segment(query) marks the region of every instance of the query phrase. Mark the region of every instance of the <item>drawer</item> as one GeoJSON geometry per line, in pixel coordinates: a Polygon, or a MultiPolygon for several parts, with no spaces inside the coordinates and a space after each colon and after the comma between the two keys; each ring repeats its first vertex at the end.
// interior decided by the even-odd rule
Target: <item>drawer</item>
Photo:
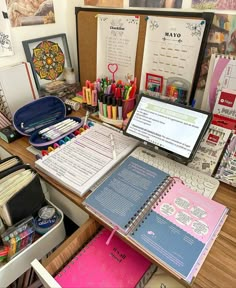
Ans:
{"type": "Polygon", "coordinates": [[[83,247],[88,241],[92,239],[101,227],[101,225],[97,223],[94,219],[90,218],[78,229],[58,247],[54,253],[53,253],[41,263],[36,259],[30,263],[44,286],[45,287],[51,287],[55,288],[60,286],[54,279],[51,275],[56,275],[83,247]]]}
{"type": "Polygon", "coordinates": [[[35,259],[40,259],[57,246],[65,239],[66,233],[65,234],[64,219],[63,212],[59,209],[51,202],[47,200],[48,204],[54,206],[61,215],[60,221],[49,231],[43,235],[37,240],[32,244],[0,268],[0,287],[7,287],[20,276],[31,267],[30,263],[35,259]]]}

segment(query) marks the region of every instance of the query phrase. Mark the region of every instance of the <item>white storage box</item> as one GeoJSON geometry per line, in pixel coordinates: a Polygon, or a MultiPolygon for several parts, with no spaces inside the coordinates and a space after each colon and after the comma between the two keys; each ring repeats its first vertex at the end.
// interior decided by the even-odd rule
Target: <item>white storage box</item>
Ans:
{"type": "Polygon", "coordinates": [[[64,216],[62,211],[58,208],[51,202],[47,200],[48,203],[56,208],[58,212],[61,216],[60,221],[49,231],[43,235],[37,240],[32,244],[0,268],[0,287],[7,287],[20,276],[31,267],[30,263],[35,259],[40,259],[44,256],[64,240],[66,235],[64,224],[64,216]]]}

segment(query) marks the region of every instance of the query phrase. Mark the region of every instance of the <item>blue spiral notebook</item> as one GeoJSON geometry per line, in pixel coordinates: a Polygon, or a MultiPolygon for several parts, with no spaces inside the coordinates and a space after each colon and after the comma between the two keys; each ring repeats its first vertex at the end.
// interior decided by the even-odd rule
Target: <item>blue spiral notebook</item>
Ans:
{"type": "MultiPolygon", "coordinates": [[[[228,214],[228,209],[223,205],[211,199],[207,198],[186,186],[179,178],[173,177],[148,163],[143,160],[137,159],[134,151],[119,165],[109,177],[105,180],[87,197],[83,203],[89,211],[107,223],[110,227],[129,238],[133,242],[143,251],[155,259],[161,265],[174,274],[188,283],[195,277],[219,232],[228,214]]],[[[143,149],[139,147],[135,149],[143,149]]]]}

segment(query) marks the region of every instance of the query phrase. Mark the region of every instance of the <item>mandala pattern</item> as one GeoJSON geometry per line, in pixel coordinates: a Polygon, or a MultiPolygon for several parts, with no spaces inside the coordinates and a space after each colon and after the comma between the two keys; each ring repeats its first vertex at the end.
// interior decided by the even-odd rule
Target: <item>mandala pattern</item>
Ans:
{"type": "Polygon", "coordinates": [[[37,45],[33,50],[33,54],[32,59],[34,66],[35,72],[39,75],[40,79],[51,80],[55,80],[63,73],[65,64],[65,57],[63,52],[57,43],[50,41],[43,41],[37,45]]]}

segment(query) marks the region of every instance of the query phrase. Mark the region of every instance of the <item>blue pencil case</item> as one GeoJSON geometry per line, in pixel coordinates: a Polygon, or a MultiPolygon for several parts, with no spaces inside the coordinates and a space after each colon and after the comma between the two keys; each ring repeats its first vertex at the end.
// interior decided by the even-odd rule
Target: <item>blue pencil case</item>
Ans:
{"type": "Polygon", "coordinates": [[[56,143],[63,141],[63,139],[69,139],[74,136],[73,132],[79,129],[83,126],[83,120],[78,117],[74,117],[66,116],[66,107],[63,101],[59,98],[55,96],[45,96],[23,106],[16,111],[13,117],[13,124],[16,130],[21,134],[29,137],[29,143],[35,148],[40,150],[44,150],[56,143]],[[47,137],[43,137],[39,132],[46,128],[51,129],[56,126],[61,122],[68,119],[72,119],[74,124],[72,128],[69,125],[64,133],[63,130],[58,137],[51,139],[47,137]]]}

